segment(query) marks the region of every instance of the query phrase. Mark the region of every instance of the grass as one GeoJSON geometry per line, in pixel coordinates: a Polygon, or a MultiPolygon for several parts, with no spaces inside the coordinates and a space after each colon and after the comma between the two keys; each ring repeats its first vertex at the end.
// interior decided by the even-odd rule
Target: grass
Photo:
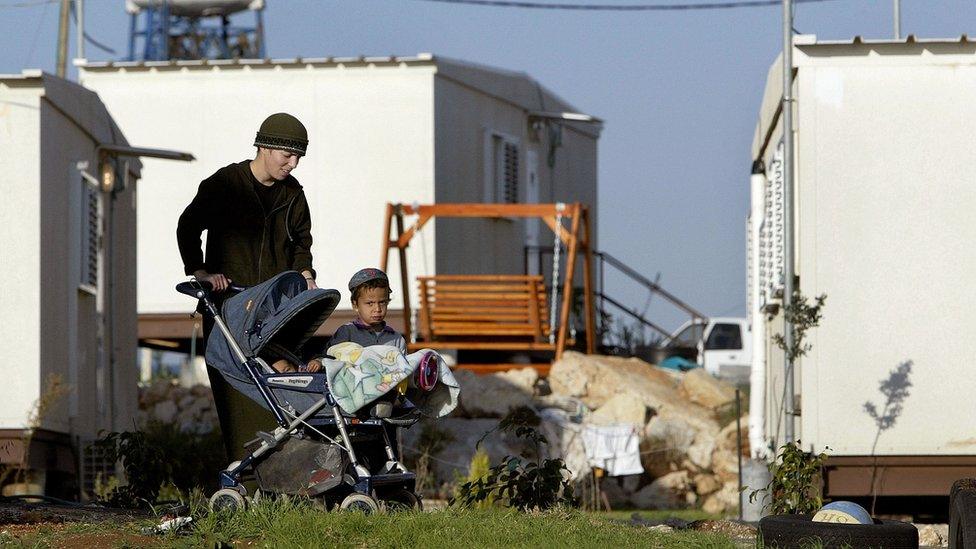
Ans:
{"type": "MultiPolygon", "coordinates": [[[[614,522],[610,519],[629,518],[632,512],[588,513],[572,510],[556,510],[543,513],[526,514],[500,509],[478,510],[448,510],[428,513],[410,512],[366,516],[358,513],[325,513],[303,502],[263,501],[243,512],[231,513],[198,514],[194,527],[186,533],[147,537],[140,535],[141,528],[152,523],[140,522],[96,526],[82,525],[40,529],[0,538],[0,543],[24,547],[118,547],[151,545],[158,547],[218,547],[228,545],[262,547],[423,547],[456,549],[460,547],[606,547],[703,548],[736,548],[734,541],[722,535],[687,531],[664,533],[614,522]]],[[[649,519],[664,518],[642,510],[641,516],[649,519]]],[[[701,518],[700,514],[693,516],[678,515],[686,519],[701,518]]]]}

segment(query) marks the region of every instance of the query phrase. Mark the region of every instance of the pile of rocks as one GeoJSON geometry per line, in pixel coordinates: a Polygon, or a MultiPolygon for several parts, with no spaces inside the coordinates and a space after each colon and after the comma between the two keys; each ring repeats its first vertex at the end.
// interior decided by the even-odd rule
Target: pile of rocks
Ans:
{"type": "MultiPolygon", "coordinates": [[[[724,513],[739,505],[737,431],[734,410],[735,388],[698,369],[683,373],[663,369],[634,358],[629,359],[568,352],[554,364],[547,379],[540,379],[532,368],[480,376],[467,371],[455,372],[462,388],[460,405],[454,416],[437,422],[437,428],[447,431],[454,442],[436,456],[435,474],[446,481],[464,475],[475,451],[474,443],[490,428],[513,407],[528,405],[540,410],[548,407],[561,409],[580,419],[583,425],[632,424],[638,429],[644,474],[602,478],[601,489],[613,507],[658,508],[697,506],[710,513],[724,513]]],[[[539,429],[550,438],[549,452],[562,457],[578,479],[590,474],[580,436],[570,440],[557,428],[544,422],[539,429]],[[553,434],[563,440],[552,441],[553,434]]],[[[482,445],[494,464],[505,455],[518,455],[519,442],[511,437],[492,435],[482,445]]],[[[747,418],[740,418],[744,458],[749,458],[747,418]]],[[[419,428],[405,432],[405,445],[416,444],[419,428]]]]}
{"type": "Polygon", "coordinates": [[[208,433],[219,427],[211,389],[203,385],[195,385],[189,388],[181,386],[176,380],[159,379],[139,388],[139,410],[137,421],[141,426],[150,420],[166,424],[176,423],[183,432],[208,433]]]}

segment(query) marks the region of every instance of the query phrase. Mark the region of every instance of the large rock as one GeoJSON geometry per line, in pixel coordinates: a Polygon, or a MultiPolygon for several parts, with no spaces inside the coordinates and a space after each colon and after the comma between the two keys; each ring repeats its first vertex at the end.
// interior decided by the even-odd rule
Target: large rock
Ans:
{"type": "Polygon", "coordinates": [[[493,374],[491,376],[507,382],[517,387],[530,395],[534,394],[535,390],[535,386],[539,378],[538,372],[532,366],[519,369],[513,369],[493,374]]]}
{"type": "MultiPolygon", "coordinates": [[[[736,421],[732,420],[729,424],[722,428],[717,437],[717,447],[726,450],[733,452],[737,452],[738,440],[738,429],[736,421]]],[[[742,455],[747,458],[751,456],[749,442],[748,415],[744,415],[739,420],[738,424],[741,428],[742,455]]]]}
{"type": "Polygon", "coordinates": [[[721,381],[709,374],[703,368],[696,368],[685,373],[681,380],[678,389],[679,394],[689,401],[700,405],[708,409],[714,410],[719,407],[733,402],[735,397],[735,388],[727,383],[721,381]]]}
{"type": "Polygon", "coordinates": [[[678,409],[672,409],[654,417],[649,421],[644,430],[644,440],[642,444],[642,463],[651,477],[661,476],[677,469],[689,469],[696,472],[708,469],[711,465],[712,458],[708,454],[712,453],[715,447],[714,440],[719,430],[718,424],[710,418],[691,415],[682,415],[678,409]]]}
{"type": "Polygon", "coordinates": [[[533,400],[534,405],[537,409],[554,408],[562,410],[573,416],[580,416],[584,415],[590,411],[589,409],[580,399],[563,395],[550,394],[542,396],[536,396],[533,400]]]}
{"type": "Polygon", "coordinates": [[[709,474],[701,473],[692,478],[692,484],[694,485],[696,493],[703,496],[716,492],[722,485],[715,476],[709,474]]]}
{"type": "Polygon", "coordinates": [[[566,352],[551,368],[548,380],[553,393],[579,398],[591,409],[598,409],[616,394],[631,394],[660,416],[673,413],[698,430],[714,423],[712,411],[682,398],[676,389],[680,377],[635,358],[626,358],[597,355],[586,355],[575,352],[566,352]]]}
{"type": "Polygon", "coordinates": [[[601,407],[596,410],[587,418],[588,422],[598,425],[604,425],[618,423],[630,423],[643,428],[647,420],[648,410],[643,401],[631,392],[612,395],[601,407]]]}
{"type": "Polygon", "coordinates": [[[591,469],[586,453],[583,438],[580,434],[581,425],[570,422],[571,414],[561,409],[549,409],[541,411],[542,421],[539,430],[547,439],[546,451],[549,457],[563,459],[572,479],[579,479],[589,474],[591,469]]]}
{"type": "Polygon", "coordinates": [[[713,454],[711,468],[713,473],[723,482],[729,482],[738,479],[739,458],[733,451],[722,449],[717,449],[713,454]]]}
{"type": "MultiPolygon", "coordinates": [[[[535,380],[529,381],[531,375],[525,374],[520,371],[500,373],[482,376],[466,370],[460,370],[453,373],[461,388],[460,397],[460,407],[463,415],[470,418],[487,417],[502,417],[512,408],[532,404],[532,386],[535,380]]],[[[537,375],[532,368],[526,368],[533,374],[537,380],[537,375]]]]}
{"type": "Polygon", "coordinates": [[[173,385],[170,380],[157,379],[149,385],[141,390],[139,401],[140,407],[147,410],[152,408],[156,403],[167,399],[173,385]]]}
{"type": "Polygon", "coordinates": [[[677,507],[687,502],[686,495],[689,491],[689,476],[687,471],[676,471],[656,479],[638,491],[630,498],[636,507],[642,509],[665,509],[677,507]]]}
{"type": "Polygon", "coordinates": [[[177,406],[172,400],[162,400],[155,404],[152,410],[152,417],[159,422],[167,424],[175,421],[178,410],[177,406]]]}
{"type": "MultiPolygon", "coordinates": [[[[439,482],[454,482],[458,476],[463,477],[467,476],[472,458],[476,452],[476,445],[483,435],[497,426],[498,421],[494,419],[470,419],[449,417],[437,420],[434,424],[436,429],[443,432],[450,440],[443,449],[431,459],[432,470],[439,482]]],[[[490,465],[496,465],[507,455],[519,456],[524,448],[522,441],[511,435],[495,432],[484,439],[478,448],[488,453],[490,465]]],[[[416,457],[419,452],[416,441],[423,429],[420,424],[410,429],[403,430],[403,444],[406,455],[416,457]]]]}
{"type": "Polygon", "coordinates": [[[706,432],[699,432],[695,439],[694,443],[688,448],[687,452],[688,460],[700,471],[710,469],[712,462],[712,455],[716,446],[716,440],[714,436],[706,432]]]}
{"type": "Polygon", "coordinates": [[[714,493],[705,497],[701,507],[703,511],[710,514],[724,514],[736,509],[739,503],[739,494],[737,482],[731,482],[723,485],[721,489],[714,493]]]}
{"type": "Polygon", "coordinates": [[[919,531],[919,545],[925,547],[925,546],[938,547],[944,547],[948,546],[948,524],[917,524],[916,526],[919,531]]]}

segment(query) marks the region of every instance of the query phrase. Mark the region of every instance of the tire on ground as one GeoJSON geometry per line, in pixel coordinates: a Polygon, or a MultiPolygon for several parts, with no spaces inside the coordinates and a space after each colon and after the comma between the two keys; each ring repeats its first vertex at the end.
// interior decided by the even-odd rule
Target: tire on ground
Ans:
{"type": "Polygon", "coordinates": [[[846,524],[819,522],[812,522],[812,515],[776,515],[762,518],[759,527],[759,536],[764,547],[789,548],[811,547],[811,544],[828,549],[847,547],[866,547],[890,549],[917,549],[919,545],[918,530],[913,524],[899,521],[884,520],[871,524],[846,524]]]}
{"type": "Polygon", "coordinates": [[[964,549],[968,547],[976,547],[976,478],[960,479],[953,484],[950,495],[949,549],[964,549]]]}

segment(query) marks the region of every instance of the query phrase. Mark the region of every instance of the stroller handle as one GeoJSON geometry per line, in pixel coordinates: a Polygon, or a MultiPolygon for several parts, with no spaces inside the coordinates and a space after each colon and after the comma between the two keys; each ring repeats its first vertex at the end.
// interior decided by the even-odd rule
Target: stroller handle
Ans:
{"type": "MultiPolygon", "coordinates": [[[[180,293],[196,299],[206,299],[213,291],[213,287],[211,283],[206,281],[194,280],[182,282],[176,285],[175,289],[180,293]]],[[[247,287],[233,284],[230,284],[225,291],[241,292],[247,289],[247,287]]]]}

